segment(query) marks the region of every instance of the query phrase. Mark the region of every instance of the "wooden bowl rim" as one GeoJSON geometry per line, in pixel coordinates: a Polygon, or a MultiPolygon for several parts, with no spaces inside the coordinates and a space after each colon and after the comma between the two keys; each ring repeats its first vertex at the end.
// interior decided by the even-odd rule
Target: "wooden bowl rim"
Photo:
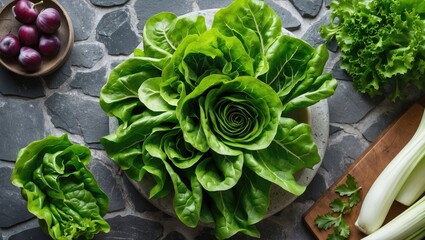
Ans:
{"type": "MultiPolygon", "coordinates": [[[[57,58],[51,67],[38,70],[34,72],[28,72],[9,65],[8,63],[3,60],[3,57],[0,57],[0,64],[10,71],[15,73],[21,76],[28,77],[41,77],[52,73],[62,66],[69,57],[72,51],[74,43],[74,30],[72,22],[70,17],[67,12],[59,2],[55,0],[42,0],[45,2],[49,2],[56,6],[61,13],[66,22],[63,22],[67,25],[68,29],[68,41],[64,51],[65,55],[54,57],[57,58]]],[[[3,12],[11,5],[16,3],[19,0],[14,0],[4,5],[0,11],[0,16],[2,16],[3,12]]]]}

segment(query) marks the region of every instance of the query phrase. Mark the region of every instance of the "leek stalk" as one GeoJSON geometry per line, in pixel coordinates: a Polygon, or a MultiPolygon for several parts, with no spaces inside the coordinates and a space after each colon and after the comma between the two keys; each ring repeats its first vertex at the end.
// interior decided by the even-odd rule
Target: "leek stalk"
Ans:
{"type": "Polygon", "coordinates": [[[423,158],[420,162],[409,176],[408,178],[402,187],[395,200],[402,204],[406,206],[409,206],[413,204],[425,191],[425,158],[423,158]]]}
{"type": "Polygon", "coordinates": [[[424,234],[425,226],[425,196],[400,214],[395,218],[383,226],[378,230],[362,239],[363,240],[388,240],[411,239],[418,239],[424,234]]]}
{"type": "Polygon", "coordinates": [[[367,234],[371,234],[381,227],[386,217],[393,202],[411,173],[419,163],[425,156],[425,111],[422,116],[420,124],[414,135],[410,140],[392,160],[376,179],[365,197],[358,217],[356,221],[355,226],[361,231],[367,234]]]}

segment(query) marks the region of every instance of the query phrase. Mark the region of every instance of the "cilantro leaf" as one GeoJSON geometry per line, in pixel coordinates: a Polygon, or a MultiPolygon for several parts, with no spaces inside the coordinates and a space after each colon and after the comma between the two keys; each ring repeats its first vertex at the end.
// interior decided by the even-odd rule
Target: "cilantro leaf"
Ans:
{"type": "Polygon", "coordinates": [[[357,185],[357,183],[355,179],[352,175],[348,174],[347,177],[347,181],[346,179],[345,184],[339,185],[336,189],[336,191],[339,195],[344,196],[351,196],[359,191],[360,189],[357,185]]]}
{"type": "Polygon", "coordinates": [[[341,200],[343,199],[337,198],[330,203],[330,208],[331,208],[333,212],[337,212],[344,213],[348,212],[352,209],[351,208],[350,204],[346,201],[341,200]]]}
{"type": "Polygon", "coordinates": [[[338,193],[340,197],[335,198],[329,205],[332,211],[327,213],[323,215],[319,215],[315,220],[315,223],[320,230],[326,230],[333,227],[334,232],[327,235],[327,240],[343,240],[348,238],[350,234],[350,227],[344,218],[344,215],[351,213],[352,207],[359,203],[361,199],[360,190],[361,189],[358,185],[355,179],[352,175],[348,174],[345,183],[337,186],[336,189],[336,193],[338,193]]]}
{"type": "Polygon", "coordinates": [[[346,184],[338,185],[335,191],[341,196],[347,196],[349,197],[348,202],[349,202],[349,206],[352,207],[359,203],[361,199],[360,192],[359,192],[361,188],[358,185],[355,179],[352,175],[348,174],[345,183],[346,184]]]}
{"type": "Polygon", "coordinates": [[[359,192],[356,192],[356,193],[350,196],[349,201],[349,206],[352,207],[356,205],[361,201],[361,197],[359,192]]]}
{"type": "Polygon", "coordinates": [[[322,230],[326,230],[333,226],[337,226],[339,225],[341,221],[341,217],[340,215],[336,216],[334,216],[330,213],[326,213],[326,214],[316,217],[315,222],[318,228],[322,230]]]}
{"type": "Polygon", "coordinates": [[[335,228],[335,232],[336,232],[341,236],[345,238],[348,238],[350,234],[350,231],[349,226],[345,219],[343,218],[342,218],[338,227],[335,228]]]}

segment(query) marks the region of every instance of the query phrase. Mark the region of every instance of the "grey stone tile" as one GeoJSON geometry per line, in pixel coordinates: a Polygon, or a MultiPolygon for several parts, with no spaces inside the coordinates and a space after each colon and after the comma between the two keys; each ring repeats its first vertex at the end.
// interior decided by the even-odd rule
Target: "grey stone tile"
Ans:
{"type": "Polygon", "coordinates": [[[340,65],[341,63],[339,59],[334,65],[332,68],[331,73],[334,78],[338,80],[352,81],[352,79],[345,70],[341,69],[340,65]]]}
{"type": "Polygon", "coordinates": [[[45,135],[44,119],[42,105],[37,101],[2,98],[0,95],[0,135],[2,140],[0,142],[0,159],[8,161],[16,161],[17,152],[22,148],[28,145],[31,142],[43,138],[45,135]]]}
{"type": "Polygon", "coordinates": [[[325,177],[319,173],[315,175],[313,179],[307,187],[306,191],[299,197],[298,197],[296,201],[314,200],[315,201],[326,191],[327,187],[325,177]]]}
{"type": "Polygon", "coordinates": [[[199,7],[201,10],[210,9],[221,8],[226,7],[232,3],[234,1],[230,0],[219,0],[215,1],[207,0],[197,0],[197,3],[199,7]]]}
{"type": "Polygon", "coordinates": [[[307,211],[310,206],[310,203],[302,203],[296,201],[289,205],[276,215],[272,216],[270,221],[266,220],[258,224],[259,228],[262,233],[266,238],[275,239],[301,239],[305,240],[314,239],[308,230],[307,231],[302,223],[302,218],[303,214],[307,211]]]}
{"type": "Polygon", "coordinates": [[[290,0],[290,1],[295,7],[300,14],[302,16],[308,18],[313,18],[317,16],[321,8],[323,1],[324,0],[290,0]]]}
{"type": "Polygon", "coordinates": [[[343,81],[338,81],[338,86],[333,96],[331,96],[328,100],[330,116],[330,122],[337,123],[356,123],[360,120],[379,103],[379,99],[372,99],[367,96],[363,94],[358,93],[353,87],[351,82],[343,81]]]}
{"type": "Polygon", "coordinates": [[[216,239],[214,233],[213,229],[211,228],[205,228],[199,235],[195,237],[195,240],[212,240],[216,239]]]}
{"type": "Polygon", "coordinates": [[[22,196],[19,188],[11,184],[10,178],[12,173],[12,169],[7,167],[0,167],[0,217],[0,228],[7,228],[12,226],[18,223],[23,222],[34,217],[27,209],[27,203],[22,196]]]}
{"type": "Polygon", "coordinates": [[[329,7],[329,6],[332,0],[324,0],[325,5],[328,9],[329,7]]]}
{"type": "Polygon", "coordinates": [[[0,67],[0,93],[6,96],[15,96],[29,98],[37,98],[45,96],[45,92],[43,87],[39,78],[28,78],[17,75],[9,71],[2,67],[0,67]]]}
{"type": "Polygon", "coordinates": [[[9,237],[9,240],[51,240],[51,238],[47,235],[49,234],[45,234],[40,227],[35,228],[30,229],[20,232],[16,233],[9,237]]]}
{"type": "Polygon", "coordinates": [[[302,37],[302,39],[306,40],[308,42],[313,46],[316,47],[321,44],[325,43],[325,41],[320,35],[320,34],[319,30],[322,25],[327,24],[329,23],[330,19],[330,12],[326,12],[320,19],[312,24],[307,30],[302,37]]]}
{"type": "MultiPolygon", "coordinates": [[[[163,12],[172,12],[178,15],[182,15],[188,13],[192,11],[192,5],[193,1],[189,0],[181,0],[177,1],[161,0],[152,1],[140,0],[136,0],[134,6],[136,14],[137,12],[138,23],[137,27],[141,33],[147,20],[154,15],[163,12]]],[[[210,2],[216,2],[215,0],[210,2]]]]}
{"type": "Polygon", "coordinates": [[[129,0],[90,0],[91,3],[97,6],[102,7],[107,7],[118,6],[126,4],[129,0]]]}
{"type": "Polygon", "coordinates": [[[83,136],[86,143],[99,143],[99,139],[109,133],[108,118],[100,108],[98,101],[84,98],[75,94],[55,93],[46,100],[47,113],[51,116],[51,120],[57,128],[61,128],[71,133],[83,136]]]}
{"type": "Polygon", "coordinates": [[[350,165],[357,159],[368,146],[370,144],[357,136],[349,135],[344,132],[339,132],[336,134],[331,136],[329,145],[326,151],[325,156],[323,160],[322,167],[329,172],[330,180],[330,184],[337,180],[347,168],[350,165]]]}
{"type": "Polygon", "coordinates": [[[43,77],[45,81],[48,88],[52,89],[56,89],[62,86],[62,84],[66,82],[71,76],[72,74],[71,63],[71,59],[68,59],[60,68],[53,73],[47,76],[43,77]]]}
{"type": "Polygon", "coordinates": [[[330,124],[329,129],[329,135],[331,135],[339,131],[343,130],[340,126],[336,126],[332,124],[330,124]]]}
{"type": "Polygon", "coordinates": [[[99,159],[93,158],[90,164],[89,168],[96,180],[99,186],[107,195],[109,199],[109,212],[112,212],[124,209],[125,208],[125,204],[122,193],[122,189],[116,179],[112,176],[117,175],[109,169],[102,164],[99,159]]]}
{"type": "Polygon", "coordinates": [[[75,41],[87,40],[90,36],[95,25],[95,11],[91,5],[87,1],[83,0],[71,0],[73,1],[65,0],[58,0],[65,9],[70,17],[74,28],[74,37],[75,41]]]}
{"type": "Polygon", "coordinates": [[[186,239],[182,234],[175,231],[171,231],[173,232],[168,233],[165,238],[162,239],[164,240],[186,240],[186,239]]]}
{"type": "Polygon", "coordinates": [[[78,89],[82,89],[83,93],[94,97],[99,97],[100,95],[100,91],[103,86],[106,82],[107,78],[106,73],[107,75],[106,68],[104,67],[100,67],[102,68],[92,71],[88,72],[77,72],[73,78],[73,79],[70,84],[71,88],[78,89]]]}
{"type": "Polygon", "coordinates": [[[128,55],[132,53],[137,46],[141,41],[140,36],[136,33],[132,31],[131,18],[130,13],[128,9],[121,9],[105,14],[100,21],[96,29],[96,40],[103,43],[107,50],[109,55],[128,55]]]}
{"type": "Polygon", "coordinates": [[[292,15],[292,13],[285,8],[277,4],[272,0],[265,0],[265,1],[275,12],[280,18],[282,22],[282,27],[290,31],[296,30],[300,28],[301,26],[301,22],[296,18],[292,15]]]}
{"type": "Polygon", "coordinates": [[[130,215],[125,216],[118,216],[107,220],[111,227],[110,233],[100,233],[94,237],[95,240],[114,239],[159,239],[163,234],[163,228],[161,224],[145,219],[130,215]]]}
{"type": "Polygon", "coordinates": [[[148,211],[156,212],[160,211],[159,209],[154,206],[145,198],[139,193],[124,174],[122,174],[123,182],[124,182],[123,186],[126,190],[127,191],[127,195],[126,195],[130,202],[134,204],[134,206],[135,210],[142,213],[148,211]]]}
{"type": "Polygon", "coordinates": [[[104,57],[105,54],[101,44],[94,42],[86,42],[82,43],[77,43],[75,44],[72,52],[70,57],[71,63],[74,66],[82,67],[87,68],[91,68],[104,57]]]}
{"type": "Polygon", "coordinates": [[[368,141],[372,142],[375,141],[378,136],[397,118],[393,114],[386,112],[378,116],[378,117],[373,124],[364,130],[363,135],[368,141]]]}

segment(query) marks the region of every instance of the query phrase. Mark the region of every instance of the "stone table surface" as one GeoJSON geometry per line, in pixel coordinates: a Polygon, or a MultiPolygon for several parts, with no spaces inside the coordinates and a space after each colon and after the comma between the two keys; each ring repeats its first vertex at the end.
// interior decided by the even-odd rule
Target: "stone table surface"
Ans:
{"type": "MultiPolygon", "coordinates": [[[[21,239],[49,239],[41,230],[36,219],[28,212],[26,204],[17,188],[10,183],[10,178],[18,150],[31,142],[49,135],[61,135],[66,132],[72,141],[90,147],[92,154],[92,161],[89,167],[102,188],[110,198],[110,209],[106,217],[112,229],[108,234],[98,234],[94,239],[165,239],[169,240],[214,239],[213,229],[200,227],[193,229],[186,227],[174,218],[166,215],[152,205],[138,193],[115,164],[108,158],[99,142],[99,138],[108,134],[108,118],[99,106],[99,90],[105,83],[111,69],[127,57],[141,41],[141,34],[144,24],[149,17],[161,11],[171,11],[178,15],[200,10],[224,7],[232,0],[181,0],[177,1],[159,0],[58,0],[68,12],[74,24],[75,36],[75,45],[71,56],[59,70],[48,76],[36,79],[25,79],[0,67],[0,239],[16,240],[21,239]]],[[[329,44],[330,58],[324,71],[332,73],[339,83],[336,93],[328,99],[330,118],[330,128],[328,145],[322,165],[305,193],[280,212],[257,224],[263,239],[315,239],[303,222],[302,217],[305,212],[344,171],[377,137],[388,125],[425,93],[413,92],[405,101],[393,103],[383,98],[370,98],[355,91],[349,77],[339,68],[339,55],[335,44],[329,44]]],[[[328,0],[265,0],[282,18],[284,27],[289,30],[296,36],[304,39],[314,46],[323,43],[318,33],[319,26],[329,21],[328,0]]],[[[231,239],[251,239],[241,235],[237,235],[231,239]]],[[[1,7],[9,0],[0,0],[1,7]]]]}

